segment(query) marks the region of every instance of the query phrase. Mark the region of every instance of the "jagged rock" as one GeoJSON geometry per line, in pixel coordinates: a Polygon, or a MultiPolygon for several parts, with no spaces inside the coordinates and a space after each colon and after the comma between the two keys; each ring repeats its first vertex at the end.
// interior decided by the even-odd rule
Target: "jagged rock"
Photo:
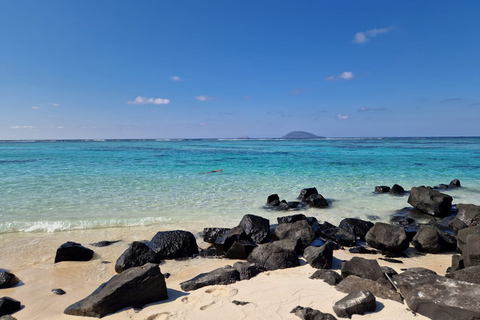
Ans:
{"type": "Polygon", "coordinates": [[[465,268],[473,266],[480,265],[480,235],[478,234],[471,234],[467,236],[466,244],[463,246],[462,250],[462,254],[465,268]]]}
{"type": "Polygon", "coordinates": [[[315,238],[315,233],[312,228],[306,220],[302,220],[292,223],[283,223],[278,225],[275,230],[274,234],[275,238],[280,240],[285,239],[291,239],[295,240],[300,239],[303,248],[307,247],[315,238]]]}
{"type": "Polygon", "coordinates": [[[254,277],[258,275],[261,271],[255,263],[243,262],[236,262],[233,266],[239,273],[239,279],[242,280],[247,280],[254,277]]]}
{"type": "Polygon", "coordinates": [[[412,241],[413,246],[420,252],[433,253],[437,253],[451,250],[455,250],[457,242],[455,236],[446,233],[439,230],[437,227],[429,225],[422,225],[414,237],[412,241]]]}
{"type": "Polygon", "coordinates": [[[4,297],[0,298],[0,316],[3,316],[12,314],[17,311],[21,310],[21,303],[18,301],[9,297],[4,297]]]}
{"type": "Polygon", "coordinates": [[[449,216],[451,212],[452,197],[446,194],[433,190],[423,187],[413,187],[411,190],[410,195],[407,202],[417,209],[434,216],[438,217],[442,217],[449,216]]]}
{"type": "Polygon", "coordinates": [[[270,225],[269,220],[262,217],[249,214],[246,214],[242,219],[239,225],[241,226],[247,235],[252,239],[254,243],[259,244],[268,242],[270,239],[270,225]]]}
{"type": "Polygon", "coordinates": [[[63,261],[88,261],[92,259],[94,254],[94,251],[83,246],[81,244],[69,241],[61,245],[57,250],[55,258],[55,263],[63,261]]]}
{"type": "Polygon", "coordinates": [[[388,193],[390,191],[390,187],[388,186],[376,186],[375,189],[375,193],[388,193]]]}
{"type": "Polygon", "coordinates": [[[450,269],[450,272],[454,272],[459,270],[464,269],[464,263],[462,255],[456,254],[457,255],[452,255],[452,265],[450,269]]]}
{"type": "Polygon", "coordinates": [[[358,314],[362,315],[368,311],[376,311],[376,300],[374,295],[368,291],[362,290],[360,291],[352,292],[342,299],[336,302],[333,307],[334,311],[338,317],[346,318],[350,318],[354,314],[358,314]]]}
{"type": "Polygon", "coordinates": [[[318,192],[316,188],[314,187],[312,188],[308,188],[302,189],[299,196],[298,197],[299,200],[305,202],[307,198],[311,195],[318,194],[318,192]]]}
{"type": "Polygon", "coordinates": [[[381,269],[383,273],[389,275],[387,276],[391,277],[395,275],[398,274],[393,268],[386,266],[380,266],[381,269]]]}
{"type": "Polygon", "coordinates": [[[184,291],[188,291],[195,290],[201,288],[205,286],[214,285],[224,285],[234,283],[240,280],[240,276],[238,271],[228,264],[227,266],[220,268],[214,270],[208,273],[204,273],[197,276],[187,281],[180,283],[181,289],[184,291]]]}
{"type": "Polygon", "coordinates": [[[267,197],[267,205],[271,205],[275,206],[279,204],[280,200],[279,196],[277,195],[279,194],[273,194],[267,197]]]}
{"type": "Polygon", "coordinates": [[[468,236],[473,235],[480,235],[480,225],[472,227],[470,227],[459,230],[457,234],[457,249],[461,252],[462,252],[464,247],[467,243],[467,240],[468,236]]]}
{"type": "Polygon", "coordinates": [[[148,263],[143,266],[131,268],[115,276],[105,283],[101,285],[89,296],[67,307],[64,312],[65,314],[82,316],[97,317],[102,317],[127,307],[140,308],[147,304],[164,300],[168,298],[166,285],[164,277],[157,264],[148,263]]]}
{"type": "Polygon", "coordinates": [[[368,245],[379,250],[391,252],[397,252],[405,250],[408,248],[409,244],[406,232],[405,232],[404,228],[380,222],[377,222],[367,233],[365,238],[368,245]]]}
{"type": "Polygon", "coordinates": [[[149,246],[142,242],[134,241],[130,246],[117,260],[115,266],[115,272],[120,273],[127,269],[134,267],[141,266],[147,263],[160,263],[160,260],[157,258],[155,253],[149,246]]]}
{"type": "Polygon", "coordinates": [[[461,281],[464,281],[479,284],[480,286],[480,265],[477,265],[454,271],[446,275],[446,277],[461,281]]]}
{"type": "Polygon", "coordinates": [[[313,267],[319,269],[329,269],[332,267],[333,257],[333,250],[331,242],[328,242],[320,247],[308,246],[306,249],[305,247],[303,256],[307,262],[309,264],[313,267]]]}
{"type": "Polygon", "coordinates": [[[345,293],[349,293],[360,290],[366,290],[371,292],[377,297],[384,299],[388,299],[402,303],[403,301],[401,296],[392,286],[389,282],[379,282],[369,279],[359,277],[354,275],[350,275],[338,284],[335,288],[339,291],[345,293]]]}
{"type": "Polygon", "coordinates": [[[214,247],[213,246],[205,249],[201,249],[198,255],[199,257],[206,258],[218,258],[223,257],[224,253],[222,252],[218,252],[218,250],[214,247]]]}
{"type": "Polygon", "coordinates": [[[448,187],[451,189],[459,187],[461,187],[461,184],[459,180],[457,179],[452,180],[449,184],[448,187]]]}
{"type": "Polygon", "coordinates": [[[291,313],[293,313],[297,316],[303,320],[338,320],[332,315],[327,313],[323,313],[320,311],[309,307],[305,308],[305,307],[298,306],[293,309],[292,309],[291,313]]]}
{"type": "Polygon", "coordinates": [[[310,206],[310,207],[319,208],[325,208],[329,206],[329,205],[326,199],[320,194],[310,194],[305,200],[306,204],[310,206]]]}
{"type": "Polygon", "coordinates": [[[277,220],[278,224],[287,223],[293,223],[302,220],[307,220],[307,218],[305,215],[301,214],[296,214],[294,215],[285,216],[281,217],[277,217],[277,220]]]}
{"type": "Polygon", "coordinates": [[[262,244],[255,248],[249,256],[248,259],[249,262],[256,263],[259,268],[263,270],[272,270],[281,269],[299,266],[300,262],[297,255],[294,251],[284,249],[277,246],[271,243],[266,244],[262,244]]]}
{"type": "Polygon", "coordinates": [[[163,259],[175,259],[191,257],[199,252],[197,244],[194,236],[191,232],[179,230],[167,231],[158,232],[152,239],[149,244],[151,248],[156,254],[156,258],[160,260],[163,259]]]}
{"type": "Polygon", "coordinates": [[[333,286],[338,284],[339,283],[343,280],[343,277],[336,272],[332,270],[324,269],[319,269],[308,278],[313,279],[319,279],[323,280],[328,284],[333,286]]]}
{"type": "Polygon", "coordinates": [[[216,242],[217,238],[222,237],[232,229],[228,228],[204,228],[203,231],[203,238],[204,242],[211,243],[213,243],[212,244],[216,242]]]}
{"type": "Polygon", "coordinates": [[[0,274],[0,289],[6,288],[10,288],[18,284],[20,280],[13,274],[9,272],[5,271],[1,271],[0,274]]]}
{"type": "Polygon", "coordinates": [[[302,245],[301,239],[281,239],[283,240],[278,240],[273,242],[273,244],[280,247],[284,249],[296,251],[297,255],[301,255],[304,249],[302,245]]]}
{"type": "Polygon", "coordinates": [[[349,231],[342,228],[337,227],[327,222],[322,223],[324,224],[317,224],[316,234],[318,238],[319,237],[331,240],[340,245],[345,246],[356,246],[356,238],[353,230],[349,231]]]}
{"type": "Polygon", "coordinates": [[[355,236],[356,237],[362,240],[365,240],[365,237],[368,232],[374,225],[372,222],[359,219],[355,218],[345,218],[340,222],[339,227],[349,232],[354,234],[355,236]]]}
{"type": "Polygon", "coordinates": [[[109,241],[106,240],[97,242],[89,244],[96,247],[104,247],[109,246],[116,243],[120,242],[120,240],[110,241],[109,241]]]}
{"type": "Polygon", "coordinates": [[[476,226],[480,224],[480,206],[475,205],[471,204],[457,204],[457,208],[458,212],[452,223],[453,230],[457,232],[462,229],[469,227],[476,226]]]}
{"type": "Polygon", "coordinates": [[[232,303],[238,306],[241,306],[249,304],[250,302],[243,301],[233,300],[232,303]]]}
{"type": "Polygon", "coordinates": [[[225,258],[232,259],[246,259],[248,256],[257,245],[254,243],[248,240],[238,240],[233,243],[225,254],[225,258]]]}
{"type": "Polygon", "coordinates": [[[221,252],[226,253],[235,242],[243,240],[253,242],[251,238],[246,234],[244,230],[241,226],[237,226],[237,227],[231,229],[225,234],[221,237],[218,237],[215,242],[214,245],[218,252],[221,252]]]}
{"type": "Polygon", "coordinates": [[[403,195],[405,192],[404,188],[401,186],[395,183],[389,191],[390,194],[397,195],[403,195]]]}
{"type": "Polygon", "coordinates": [[[384,278],[384,275],[380,267],[380,266],[376,260],[365,259],[360,257],[353,257],[351,260],[342,262],[341,267],[341,274],[344,279],[350,275],[354,275],[358,276],[362,278],[370,279],[376,281],[380,279],[384,278]]]}

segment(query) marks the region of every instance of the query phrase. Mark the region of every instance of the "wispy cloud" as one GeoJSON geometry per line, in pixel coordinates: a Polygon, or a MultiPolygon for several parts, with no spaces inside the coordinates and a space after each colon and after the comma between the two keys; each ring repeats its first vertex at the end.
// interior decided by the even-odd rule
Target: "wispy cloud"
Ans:
{"type": "Polygon", "coordinates": [[[32,109],[37,110],[43,109],[45,107],[51,106],[58,107],[61,105],[57,103],[53,103],[49,102],[50,103],[43,103],[38,105],[32,106],[32,109]]]}
{"type": "Polygon", "coordinates": [[[291,89],[290,94],[294,95],[299,94],[305,91],[305,90],[301,88],[297,88],[292,90],[291,89]]]}
{"type": "Polygon", "coordinates": [[[168,99],[156,98],[148,98],[140,96],[138,96],[135,100],[131,101],[127,101],[127,104],[143,105],[144,104],[156,104],[154,105],[166,104],[170,103],[170,100],[168,99]]]}
{"type": "Polygon", "coordinates": [[[358,109],[358,111],[363,112],[373,111],[377,111],[386,110],[386,108],[374,108],[366,107],[362,107],[358,109]]]}
{"type": "Polygon", "coordinates": [[[339,114],[341,113],[337,114],[337,119],[342,120],[346,120],[350,118],[350,117],[349,115],[339,114]]]}
{"type": "Polygon", "coordinates": [[[178,76],[172,76],[168,79],[170,79],[170,81],[174,81],[179,82],[184,80],[180,77],[178,76]]]}
{"type": "Polygon", "coordinates": [[[352,41],[353,43],[362,44],[369,42],[371,38],[378,36],[376,35],[387,33],[393,30],[395,30],[395,26],[390,26],[388,27],[368,30],[364,32],[358,32],[354,35],[354,39],[352,41]]]}
{"type": "Polygon", "coordinates": [[[11,126],[10,128],[15,130],[22,129],[34,129],[37,127],[33,126],[21,126],[15,125],[17,126],[11,126]]]}
{"type": "Polygon", "coordinates": [[[352,73],[354,72],[346,71],[337,76],[333,75],[331,75],[325,78],[326,81],[335,81],[339,79],[346,80],[350,80],[354,78],[356,76],[352,73]]]}
{"type": "Polygon", "coordinates": [[[215,97],[212,97],[204,95],[199,95],[195,97],[196,100],[201,101],[206,101],[215,99],[215,97]]]}

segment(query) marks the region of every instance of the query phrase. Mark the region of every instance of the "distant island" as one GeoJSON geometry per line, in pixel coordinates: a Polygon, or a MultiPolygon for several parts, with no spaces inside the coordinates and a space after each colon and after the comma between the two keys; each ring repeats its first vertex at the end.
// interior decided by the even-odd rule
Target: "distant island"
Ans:
{"type": "Polygon", "coordinates": [[[314,135],[314,134],[308,132],[300,131],[293,131],[282,137],[284,139],[312,139],[325,138],[323,137],[314,135]]]}

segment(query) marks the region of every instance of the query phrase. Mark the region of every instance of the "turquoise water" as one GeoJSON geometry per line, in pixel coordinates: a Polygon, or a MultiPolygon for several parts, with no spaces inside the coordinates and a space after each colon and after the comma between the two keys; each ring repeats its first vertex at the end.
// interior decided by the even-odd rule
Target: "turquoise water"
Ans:
{"type": "Polygon", "coordinates": [[[277,216],[291,214],[263,209],[267,196],[274,193],[289,201],[294,201],[303,187],[314,187],[333,204],[327,209],[309,209],[301,213],[335,223],[346,217],[365,218],[374,214],[385,221],[395,210],[408,206],[407,198],[372,194],[376,185],[400,184],[407,190],[414,186],[447,183],[456,178],[460,179],[463,188],[445,191],[454,197],[454,203],[480,203],[480,138],[389,138],[383,139],[268,140],[202,140],[180,141],[79,141],[39,142],[0,142],[0,232],[49,232],[65,230],[155,224],[165,228],[201,228],[209,226],[235,226],[244,214],[258,214],[274,221],[277,216]],[[199,174],[204,172],[223,168],[223,173],[199,174]]]}

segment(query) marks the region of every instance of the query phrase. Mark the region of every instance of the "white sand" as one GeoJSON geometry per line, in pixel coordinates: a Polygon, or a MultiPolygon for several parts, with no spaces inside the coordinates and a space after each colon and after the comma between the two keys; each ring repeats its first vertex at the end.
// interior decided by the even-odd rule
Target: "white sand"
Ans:
{"type": "MultiPolygon", "coordinates": [[[[103,229],[46,234],[0,234],[0,268],[9,270],[20,278],[22,284],[14,288],[0,289],[0,296],[9,296],[22,302],[23,309],[12,315],[19,320],[46,319],[92,319],[87,317],[72,316],[63,314],[63,310],[71,304],[89,295],[102,283],[107,281],[115,275],[114,264],[119,255],[126,249],[131,241],[149,239],[160,229],[156,227],[138,227],[134,228],[103,229]],[[65,241],[75,241],[93,249],[96,253],[94,260],[87,262],[69,262],[53,263],[56,250],[65,241]],[[87,244],[103,240],[119,240],[123,241],[107,247],[97,248],[87,244]],[[60,296],[50,292],[55,288],[61,288],[68,293],[60,296]],[[101,261],[111,261],[107,265],[101,261]]],[[[346,295],[320,280],[312,280],[308,278],[316,269],[304,264],[301,267],[265,272],[252,279],[225,286],[210,286],[184,293],[180,288],[180,283],[201,273],[210,271],[228,264],[232,265],[237,260],[197,258],[185,261],[168,261],[160,266],[162,272],[172,274],[166,281],[169,292],[169,299],[148,306],[137,312],[130,308],[105,317],[103,319],[140,319],[144,320],[175,319],[300,319],[290,312],[297,305],[313,308],[334,315],[332,305],[346,295]],[[233,299],[250,303],[242,306],[233,304],[233,299]]],[[[415,251],[410,248],[409,253],[413,258],[402,258],[403,264],[390,263],[379,260],[380,265],[387,265],[400,272],[400,268],[415,267],[425,267],[433,270],[442,276],[451,263],[451,254],[445,254],[422,256],[415,256],[415,251]]],[[[362,316],[354,315],[351,319],[428,319],[408,311],[407,306],[393,301],[377,298],[377,311],[362,316]]],[[[347,251],[334,251],[335,260],[333,269],[339,272],[341,260],[348,260],[355,256],[347,251]]],[[[356,255],[369,259],[380,258],[380,255],[356,255]]]]}

